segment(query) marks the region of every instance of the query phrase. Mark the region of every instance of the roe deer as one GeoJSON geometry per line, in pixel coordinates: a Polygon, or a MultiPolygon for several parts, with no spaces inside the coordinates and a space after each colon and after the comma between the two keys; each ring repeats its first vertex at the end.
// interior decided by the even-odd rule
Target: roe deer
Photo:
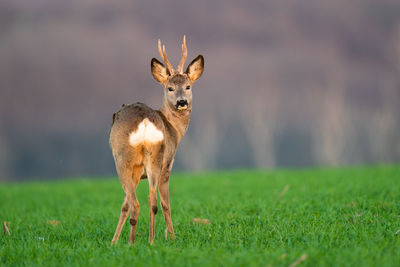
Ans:
{"type": "Polygon", "coordinates": [[[151,71],[154,79],[162,84],[164,88],[164,97],[161,110],[155,110],[142,103],[125,105],[113,115],[113,122],[110,134],[110,144],[119,178],[125,193],[125,197],[122,205],[120,217],[112,242],[114,245],[118,240],[129,211],[131,228],[129,237],[129,241],[132,245],[135,240],[139,210],[139,203],[136,196],[136,188],[141,179],[148,179],[149,185],[150,226],[149,235],[150,244],[154,243],[154,230],[155,216],[157,212],[157,184],[158,186],[161,205],[166,224],[165,238],[169,232],[171,240],[175,238],[171,215],[169,193],[169,182],[170,174],[177,148],[188,127],[192,106],[192,84],[203,74],[204,64],[204,59],[202,55],[197,56],[188,66],[184,73],[183,70],[187,54],[186,41],[184,35],[182,47],[182,58],[176,72],[168,60],[164,45],[161,50],[161,43],[158,39],[158,47],[159,53],[166,66],[155,58],[151,59],[151,71]]]}

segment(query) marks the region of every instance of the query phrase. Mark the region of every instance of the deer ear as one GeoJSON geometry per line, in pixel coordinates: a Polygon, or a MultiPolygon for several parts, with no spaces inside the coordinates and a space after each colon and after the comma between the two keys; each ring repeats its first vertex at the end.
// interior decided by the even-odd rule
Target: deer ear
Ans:
{"type": "Polygon", "coordinates": [[[154,78],[157,81],[164,85],[166,82],[170,74],[167,68],[160,62],[157,59],[153,58],[152,57],[151,64],[151,71],[154,78]]]}
{"type": "Polygon", "coordinates": [[[185,72],[188,76],[191,81],[193,82],[197,80],[202,75],[204,68],[204,57],[201,55],[199,55],[189,64],[185,72]]]}

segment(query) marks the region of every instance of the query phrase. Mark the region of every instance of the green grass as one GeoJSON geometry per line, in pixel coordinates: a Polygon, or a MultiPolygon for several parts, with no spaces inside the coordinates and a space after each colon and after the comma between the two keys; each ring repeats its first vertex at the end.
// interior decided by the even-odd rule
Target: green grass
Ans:
{"type": "Polygon", "coordinates": [[[156,218],[156,238],[153,246],[148,245],[148,180],[141,181],[137,191],[141,207],[135,246],[128,246],[129,225],[124,226],[118,245],[109,247],[118,219],[124,194],[117,178],[107,179],[79,179],[54,182],[38,182],[0,185],[0,221],[10,221],[10,235],[0,235],[0,263],[5,266],[36,265],[54,266],[67,265],[111,266],[116,265],[143,266],[158,265],[211,266],[231,265],[240,266],[289,266],[305,253],[306,259],[298,266],[400,266],[400,167],[394,166],[338,169],[282,170],[265,172],[249,170],[198,174],[172,174],[170,187],[172,214],[177,239],[173,242],[164,240],[165,223],[161,211],[156,218]],[[212,224],[200,225],[191,223],[194,217],[207,218],[212,224]],[[48,224],[48,220],[57,220],[61,223],[56,226],[48,224]]]}

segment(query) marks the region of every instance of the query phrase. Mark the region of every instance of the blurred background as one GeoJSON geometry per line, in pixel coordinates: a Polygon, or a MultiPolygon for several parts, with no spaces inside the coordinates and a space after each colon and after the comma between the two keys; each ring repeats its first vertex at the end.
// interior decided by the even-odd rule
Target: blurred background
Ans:
{"type": "Polygon", "coordinates": [[[158,37],[165,43],[168,55],[175,66],[179,62],[182,37],[186,33],[188,44],[188,63],[199,54],[205,55],[205,72],[193,88],[194,104],[190,128],[178,150],[174,170],[189,171],[236,168],[270,168],[400,163],[400,0],[318,0],[200,1],[56,0],[1,0],[0,5],[0,180],[73,177],[79,175],[115,175],[114,164],[107,140],[113,114],[123,103],[144,102],[156,109],[161,106],[163,94],[162,87],[153,80],[150,71],[150,59],[158,56],[157,47],[158,37]]]}

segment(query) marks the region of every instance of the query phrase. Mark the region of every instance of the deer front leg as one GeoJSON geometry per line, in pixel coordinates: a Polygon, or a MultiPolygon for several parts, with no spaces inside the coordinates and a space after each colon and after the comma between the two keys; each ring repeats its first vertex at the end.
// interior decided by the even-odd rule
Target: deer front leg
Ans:
{"type": "MultiPolygon", "coordinates": [[[[175,235],[172,222],[171,215],[170,205],[169,194],[169,171],[165,173],[160,181],[159,186],[159,190],[161,201],[161,205],[168,232],[170,233],[170,237],[173,241],[175,239],[175,235]]],[[[166,234],[166,239],[167,237],[167,232],[166,234]]]]}

